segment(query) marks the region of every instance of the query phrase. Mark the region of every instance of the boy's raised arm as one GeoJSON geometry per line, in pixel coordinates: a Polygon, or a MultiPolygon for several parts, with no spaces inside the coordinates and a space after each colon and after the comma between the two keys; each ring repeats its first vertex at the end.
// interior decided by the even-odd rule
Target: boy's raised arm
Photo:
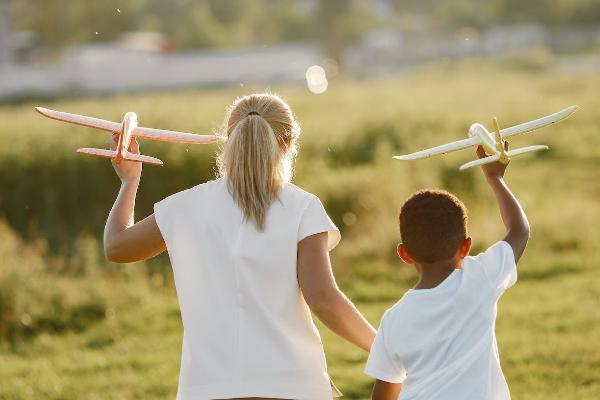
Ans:
{"type": "MultiPolygon", "coordinates": [[[[512,248],[516,263],[519,260],[523,253],[529,238],[530,229],[528,220],[524,211],[516,198],[508,187],[503,178],[507,165],[497,162],[481,166],[488,183],[492,189],[494,193],[498,203],[502,219],[507,231],[506,235],[503,240],[507,242],[512,248]]],[[[481,158],[487,156],[482,146],[477,147],[477,155],[481,158]]],[[[505,149],[508,149],[508,142],[504,141],[505,149]]]]}

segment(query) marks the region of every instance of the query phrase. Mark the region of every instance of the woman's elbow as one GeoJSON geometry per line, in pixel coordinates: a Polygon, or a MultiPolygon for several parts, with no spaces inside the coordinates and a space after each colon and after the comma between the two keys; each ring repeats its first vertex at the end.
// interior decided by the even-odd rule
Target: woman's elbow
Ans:
{"type": "Polygon", "coordinates": [[[122,263],[121,259],[120,259],[118,254],[111,249],[109,249],[105,247],[104,251],[105,257],[108,262],[118,263],[122,263]]]}
{"type": "Polygon", "coordinates": [[[305,295],[305,299],[311,311],[318,315],[318,314],[323,313],[328,313],[336,309],[337,299],[342,295],[338,288],[330,288],[328,289],[320,290],[309,294],[309,296],[305,295]]]}
{"type": "Polygon", "coordinates": [[[117,263],[127,263],[132,261],[127,258],[127,255],[115,242],[105,241],[104,246],[104,252],[106,260],[110,262],[117,263]]]}

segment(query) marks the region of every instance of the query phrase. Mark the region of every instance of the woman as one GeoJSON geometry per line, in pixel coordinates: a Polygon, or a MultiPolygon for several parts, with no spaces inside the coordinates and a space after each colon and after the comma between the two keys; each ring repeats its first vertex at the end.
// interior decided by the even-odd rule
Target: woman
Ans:
{"type": "MultiPolygon", "coordinates": [[[[104,238],[105,254],[110,261],[124,263],[147,259],[167,250],[171,261],[184,328],[181,366],[177,399],[182,400],[252,398],[311,400],[331,399],[332,393],[320,336],[311,318],[311,311],[334,332],[366,351],[370,348],[376,332],[338,288],[332,273],[328,252],[337,245],[341,236],[317,197],[290,184],[300,129],[288,105],[280,98],[271,94],[254,94],[237,99],[229,109],[223,134],[226,143],[218,158],[219,178],[175,194],[155,204],[154,214],[134,225],[134,204],[141,173],[141,163],[124,161],[113,166],[123,182],[106,224],[104,238]]],[[[139,153],[139,145],[134,141],[131,151],[139,153]]]]}

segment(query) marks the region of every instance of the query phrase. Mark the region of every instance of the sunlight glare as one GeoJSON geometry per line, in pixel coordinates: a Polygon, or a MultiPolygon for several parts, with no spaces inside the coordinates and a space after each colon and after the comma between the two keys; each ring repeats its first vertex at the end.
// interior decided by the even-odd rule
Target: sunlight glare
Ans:
{"type": "Polygon", "coordinates": [[[312,93],[316,94],[320,94],[325,92],[328,87],[328,83],[325,70],[321,66],[317,65],[313,65],[308,68],[306,72],[306,77],[308,88],[312,93]]]}

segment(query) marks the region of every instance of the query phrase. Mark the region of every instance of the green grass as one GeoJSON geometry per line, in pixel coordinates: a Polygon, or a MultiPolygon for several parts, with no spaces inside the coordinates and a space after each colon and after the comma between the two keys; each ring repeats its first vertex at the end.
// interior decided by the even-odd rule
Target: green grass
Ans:
{"type": "MultiPolygon", "coordinates": [[[[600,76],[566,76],[547,70],[526,70],[477,62],[422,69],[402,79],[333,82],[327,93],[315,97],[301,87],[288,86],[273,88],[290,102],[303,127],[295,183],[319,195],[343,233],[342,244],[331,254],[339,283],[373,324],[415,281],[415,273],[394,258],[398,209],[407,195],[422,187],[444,187],[457,193],[469,208],[471,233],[478,251],[502,237],[502,226],[494,200],[478,171],[457,172],[457,166],[475,156],[470,150],[428,160],[406,163],[392,161],[390,156],[462,138],[470,123],[478,121],[490,126],[493,115],[505,126],[542,116],[576,103],[581,107],[570,119],[531,135],[511,138],[511,148],[536,143],[551,145],[550,152],[513,159],[506,178],[528,213],[533,235],[520,267],[519,281],[500,301],[497,334],[504,371],[514,399],[600,399],[600,286],[596,283],[599,251],[600,196],[600,95],[600,76]]],[[[74,155],[77,146],[103,145],[104,135],[43,119],[31,111],[33,104],[0,106],[0,188],[0,216],[4,217],[0,250],[0,399],[172,399],[176,391],[182,329],[167,259],[163,256],[147,263],[120,267],[103,263],[97,252],[103,223],[117,187],[109,163],[74,155]]],[[[225,107],[237,96],[265,87],[243,88],[61,100],[44,106],[118,120],[126,110],[136,110],[142,125],[203,132],[219,127],[225,107]]],[[[213,148],[189,147],[144,142],[142,152],[165,159],[165,169],[145,168],[138,203],[138,218],[149,212],[153,203],[168,194],[212,177],[214,165],[213,148]]],[[[361,373],[367,356],[320,326],[332,377],[349,399],[367,398],[372,380],[361,373]]]]}

